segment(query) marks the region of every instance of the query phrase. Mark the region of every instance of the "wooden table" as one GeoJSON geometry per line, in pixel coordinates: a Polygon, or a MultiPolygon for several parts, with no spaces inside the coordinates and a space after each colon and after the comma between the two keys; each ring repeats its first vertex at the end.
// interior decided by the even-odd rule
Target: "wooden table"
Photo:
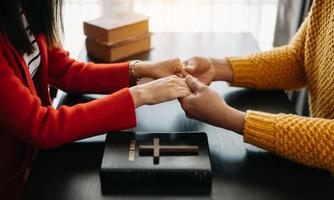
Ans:
{"type": "MultiPolygon", "coordinates": [[[[32,168],[31,174],[26,186],[23,199],[41,199],[45,200],[52,199],[60,200],[111,199],[224,199],[334,199],[334,181],[328,172],[303,166],[281,158],[262,149],[243,143],[242,137],[232,132],[193,120],[187,119],[177,100],[153,106],[144,106],[136,110],[138,124],[134,131],[157,131],[161,132],[176,131],[205,131],[208,135],[212,160],[212,165],[214,174],[212,191],[210,195],[203,196],[189,195],[167,195],[162,196],[156,195],[147,195],[137,196],[121,195],[105,196],[101,195],[98,172],[104,147],[104,136],[99,136],[64,146],[60,148],[40,153],[32,168]]],[[[131,58],[146,60],[159,60],[174,57],[187,58],[194,55],[220,57],[231,55],[241,55],[259,50],[255,40],[250,34],[177,33],[155,33],[152,41],[154,50],[131,58]]],[[[275,113],[294,113],[294,109],[284,92],[275,90],[259,91],[249,89],[229,87],[223,82],[215,82],[210,86],[221,94],[230,105],[241,110],[253,109],[275,113]]],[[[59,100],[59,104],[73,105],[80,102],[89,101],[99,97],[99,95],[71,95],[63,94],[59,100]]],[[[87,61],[89,60],[84,49],[79,60],[87,61]]]]}

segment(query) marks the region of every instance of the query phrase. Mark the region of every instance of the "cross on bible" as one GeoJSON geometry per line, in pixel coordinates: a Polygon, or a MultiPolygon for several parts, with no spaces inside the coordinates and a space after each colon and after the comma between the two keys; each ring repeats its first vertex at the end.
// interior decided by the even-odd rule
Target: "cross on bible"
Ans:
{"type": "Polygon", "coordinates": [[[153,163],[155,164],[159,164],[159,160],[161,155],[166,154],[188,155],[198,155],[199,147],[198,145],[160,145],[160,139],[158,138],[154,138],[153,141],[153,145],[139,145],[139,148],[140,154],[145,154],[150,153],[148,154],[153,154],[153,163]]]}

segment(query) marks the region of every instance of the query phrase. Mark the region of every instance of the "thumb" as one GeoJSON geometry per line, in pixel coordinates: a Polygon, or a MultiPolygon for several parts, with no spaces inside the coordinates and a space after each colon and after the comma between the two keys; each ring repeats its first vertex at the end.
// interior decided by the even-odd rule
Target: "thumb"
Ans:
{"type": "Polygon", "coordinates": [[[200,82],[193,77],[189,75],[185,77],[187,78],[185,79],[187,84],[192,91],[195,92],[199,91],[203,86],[200,82]]]}

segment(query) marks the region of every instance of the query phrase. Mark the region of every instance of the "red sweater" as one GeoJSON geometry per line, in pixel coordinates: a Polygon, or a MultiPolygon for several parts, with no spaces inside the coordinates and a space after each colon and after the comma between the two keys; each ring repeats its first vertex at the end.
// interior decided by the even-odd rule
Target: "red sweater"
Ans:
{"type": "Polygon", "coordinates": [[[81,63],[69,58],[62,49],[55,49],[49,50],[44,36],[40,35],[36,37],[41,52],[41,65],[36,75],[35,85],[31,78],[23,57],[17,52],[4,33],[0,33],[0,199],[18,199],[21,192],[30,166],[39,148],[46,149],[55,147],[81,139],[109,131],[134,127],[136,123],[134,103],[128,88],[128,63],[108,64],[81,63]],[[83,104],[79,104],[71,107],[63,106],[57,110],[51,107],[48,89],[49,84],[68,92],[91,93],[114,93],[104,98],[83,104]]]}

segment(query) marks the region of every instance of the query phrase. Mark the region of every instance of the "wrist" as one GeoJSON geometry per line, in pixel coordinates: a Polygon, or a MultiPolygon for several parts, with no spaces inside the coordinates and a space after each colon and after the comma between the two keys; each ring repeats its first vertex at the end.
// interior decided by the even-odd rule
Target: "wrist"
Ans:
{"type": "Polygon", "coordinates": [[[133,87],[129,89],[131,96],[132,96],[135,107],[136,108],[140,107],[140,106],[144,105],[142,94],[142,92],[139,87],[140,86],[137,86],[133,87]]]}
{"type": "Polygon", "coordinates": [[[228,106],[227,107],[225,115],[226,116],[228,116],[227,120],[224,122],[226,123],[224,127],[225,127],[230,130],[240,134],[241,135],[243,135],[244,124],[246,116],[246,113],[238,110],[232,107],[228,106]]]}
{"type": "Polygon", "coordinates": [[[218,59],[210,58],[210,61],[213,66],[213,67],[215,70],[215,71],[214,81],[223,81],[232,82],[233,80],[233,71],[231,66],[229,62],[225,59],[218,59]]]}
{"type": "Polygon", "coordinates": [[[153,65],[149,62],[138,61],[133,67],[134,71],[134,74],[135,72],[137,78],[150,77],[151,77],[151,71],[152,67],[150,66],[153,65]]]}

